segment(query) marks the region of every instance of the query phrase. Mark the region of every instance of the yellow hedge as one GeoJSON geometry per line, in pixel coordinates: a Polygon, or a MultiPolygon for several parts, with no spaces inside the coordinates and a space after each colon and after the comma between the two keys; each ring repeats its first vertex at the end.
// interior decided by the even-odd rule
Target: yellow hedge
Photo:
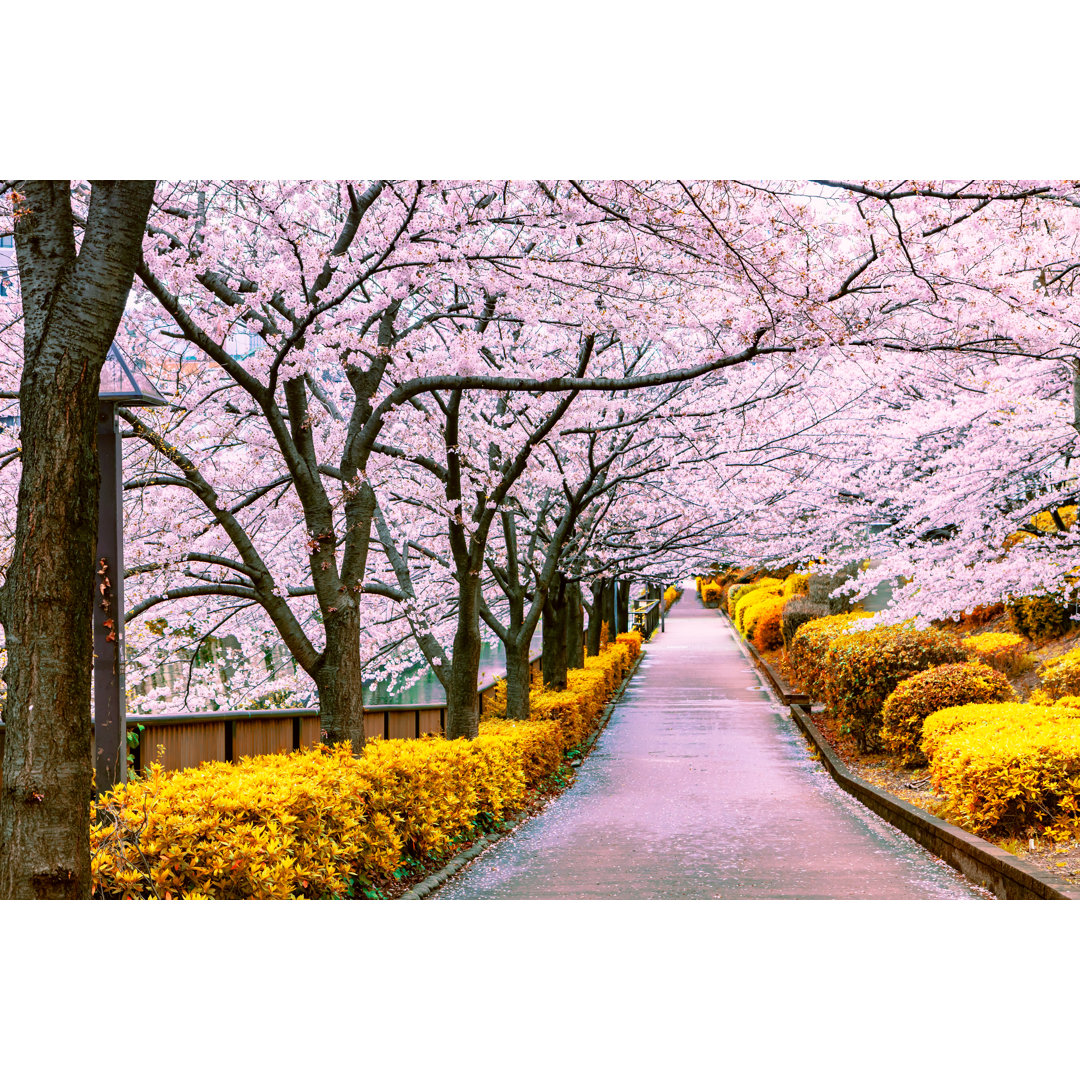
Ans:
{"type": "Polygon", "coordinates": [[[763,601],[778,595],[780,591],[779,585],[764,585],[758,584],[752,589],[741,594],[734,606],[734,618],[737,630],[745,637],[747,634],[745,622],[747,614],[751,608],[755,607],[763,601]]]}
{"type": "Polygon", "coordinates": [[[737,603],[750,592],[763,588],[769,588],[778,589],[782,587],[782,582],[775,578],[766,577],[753,582],[734,585],[729,588],[727,596],[727,609],[729,616],[733,619],[737,619],[737,603]]]}
{"type": "Polygon", "coordinates": [[[972,658],[980,660],[1006,674],[1019,674],[1028,663],[1027,640],[1018,634],[1005,632],[988,632],[968,636],[962,639],[961,644],[971,654],[972,658]]]}
{"type": "Polygon", "coordinates": [[[664,591],[663,602],[665,612],[671,608],[681,593],[681,589],[675,586],[670,586],[664,591]]]}
{"type": "Polygon", "coordinates": [[[1030,828],[1040,828],[1052,840],[1072,839],[1079,823],[1077,798],[1080,793],[1080,712],[1044,706],[1005,705],[967,705],[933,714],[925,721],[923,747],[930,760],[934,787],[946,796],[948,809],[963,827],[987,834],[1023,835],[1030,828]]]}
{"type": "Polygon", "coordinates": [[[1039,674],[1043,690],[1055,699],[1063,696],[1080,694],[1080,648],[1076,648],[1058,657],[1046,661],[1040,666],[1039,674]]]}
{"type": "Polygon", "coordinates": [[[721,595],[721,586],[715,582],[706,582],[701,589],[701,595],[703,603],[709,607],[718,606],[721,595]]]}
{"type": "Polygon", "coordinates": [[[871,617],[870,613],[852,612],[812,620],[799,626],[792,640],[789,650],[789,658],[796,676],[805,691],[815,700],[820,698],[824,688],[824,672],[823,662],[829,646],[836,637],[843,633],[857,620],[871,617]]]}
{"type": "Polygon", "coordinates": [[[437,858],[452,846],[523,808],[530,792],[559,766],[565,750],[583,740],[641,649],[641,635],[630,632],[568,675],[567,692],[535,691],[530,720],[484,719],[476,740],[371,740],[357,759],[348,745],[247,758],[236,764],[221,762],[169,773],[154,764],[147,776],[117,788],[92,808],[91,843],[94,894],[105,898],[158,897],[221,898],[358,897],[390,879],[408,859],[437,858]]]}
{"type": "Polygon", "coordinates": [[[238,764],[220,762],[170,773],[152,765],[148,776],[118,788],[92,810],[91,839],[94,895],[118,898],[141,896],[241,898],[352,897],[390,878],[406,858],[437,856],[453,843],[521,808],[540,765],[561,760],[562,738],[557,723],[483,726],[477,740],[373,740],[357,760],[347,745],[241,759],[238,764]]]}
{"type": "Polygon", "coordinates": [[[748,631],[756,648],[763,652],[783,646],[782,625],[783,610],[791,598],[781,595],[766,599],[752,609],[745,620],[748,631]]]}

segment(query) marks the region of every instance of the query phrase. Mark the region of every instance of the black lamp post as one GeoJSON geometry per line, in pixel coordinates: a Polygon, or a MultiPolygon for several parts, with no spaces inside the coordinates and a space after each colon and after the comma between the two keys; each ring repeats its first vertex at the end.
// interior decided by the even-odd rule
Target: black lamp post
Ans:
{"type": "Polygon", "coordinates": [[[124,599],[122,447],[116,411],[117,405],[161,406],[167,403],[154,385],[113,343],[101,372],[97,432],[100,473],[98,538],[94,596],[94,692],[96,788],[101,792],[127,780],[126,703],[124,668],[124,599]]]}

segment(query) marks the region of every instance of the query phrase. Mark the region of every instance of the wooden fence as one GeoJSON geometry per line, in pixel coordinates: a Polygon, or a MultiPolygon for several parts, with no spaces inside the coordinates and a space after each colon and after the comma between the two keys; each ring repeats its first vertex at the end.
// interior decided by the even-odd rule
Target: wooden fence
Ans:
{"type": "MultiPolygon", "coordinates": [[[[321,740],[317,709],[309,708],[150,715],[127,715],[126,721],[128,732],[139,731],[139,745],[133,752],[135,772],[155,760],[168,769],[186,768],[212,761],[237,761],[243,756],[284,752],[315,745],[321,740]]],[[[364,708],[365,734],[367,738],[413,738],[445,731],[446,704],[436,702],[419,705],[387,705],[364,708]]],[[[497,679],[490,679],[479,686],[479,707],[481,712],[494,691],[497,679]]],[[[534,674],[540,671],[540,657],[538,653],[531,657],[530,669],[534,674]]],[[[0,722],[0,768],[3,762],[4,726],[0,722]]]]}

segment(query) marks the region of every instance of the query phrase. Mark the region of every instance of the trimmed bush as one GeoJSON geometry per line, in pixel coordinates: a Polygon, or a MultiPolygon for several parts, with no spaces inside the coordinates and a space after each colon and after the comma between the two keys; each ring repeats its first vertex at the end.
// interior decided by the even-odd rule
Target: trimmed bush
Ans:
{"type": "Polygon", "coordinates": [[[793,639],[799,627],[810,621],[828,617],[829,611],[827,604],[810,601],[807,597],[795,596],[785,604],[781,621],[781,631],[785,648],[791,649],[793,639]]]}
{"type": "Polygon", "coordinates": [[[736,603],[734,619],[737,629],[744,638],[749,635],[746,625],[746,618],[749,611],[765,600],[779,595],[779,586],[770,584],[766,585],[758,585],[742,594],[736,603]]]}
{"type": "Polygon", "coordinates": [[[763,587],[770,586],[782,587],[782,582],[774,578],[765,577],[754,582],[748,582],[734,585],[729,588],[727,596],[727,612],[732,619],[736,619],[736,606],[739,600],[749,591],[763,587]]]}
{"type": "Polygon", "coordinates": [[[1043,689],[1053,700],[1068,695],[1080,695],[1080,648],[1076,648],[1058,657],[1046,661],[1040,666],[1039,675],[1043,689]]]}
{"type": "Polygon", "coordinates": [[[111,898],[150,896],[238,898],[357,897],[390,878],[405,859],[437,855],[524,805],[528,771],[562,759],[561,732],[554,723],[505,725],[493,733],[485,723],[477,740],[373,740],[357,760],[348,745],[242,759],[239,764],[220,762],[170,773],[152,765],[148,777],[114,789],[91,813],[91,863],[95,895],[111,898]]]}
{"type": "Polygon", "coordinates": [[[704,605],[711,608],[719,606],[721,595],[721,586],[714,582],[708,582],[702,585],[701,594],[704,605]]]}
{"type": "Polygon", "coordinates": [[[999,703],[966,705],[946,708],[930,714],[924,721],[921,748],[924,755],[932,764],[944,739],[962,728],[984,722],[1004,723],[1022,721],[1043,716],[1045,707],[1034,706],[1029,703],[1004,702],[999,703]]]}
{"type": "Polygon", "coordinates": [[[999,633],[989,632],[969,636],[962,639],[961,643],[973,659],[977,659],[1006,674],[1015,675],[1032,665],[1027,653],[1027,642],[1021,635],[1005,632],[999,633]]]}
{"type": "Polygon", "coordinates": [[[926,765],[927,761],[920,748],[924,719],[931,714],[945,708],[969,704],[1012,701],[1015,695],[1005,675],[980,661],[936,666],[902,680],[885,700],[882,709],[881,743],[890,752],[902,758],[904,764],[910,766],[926,765]]]}
{"type": "Polygon", "coordinates": [[[843,634],[859,619],[872,617],[867,613],[846,613],[840,615],[826,616],[812,620],[799,627],[793,636],[789,650],[789,661],[804,691],[815,700],[820,700],[824,690],[824,660],[833,639],[843,634]]]}
{"type": "Polygon", "coordinates": [[[781,622],[784,609],[790,601],[783,596],[768,598],[752,608],[745,621],[748,629],[748,633],[757,649],[762,652],[780,648],[783,644],[781,622]]]}
{"type": "Polygon", "coordinates": [[[1044,706],[1003,704],[963,706],[933,714],[925,721],[924,749],[931,761],[931,772],[935,789],[947,796],[946,808],[963,827],[982,834],[1022,835],[1032,828],[1040,828],[1049,839],[1059,841],[1074,838],[1078,825],[1078,797],[1080,793],[1080,711],[1044,706]]]}
{"type": "Polygon", "coordinates": [[[967,657],[966,652],[953,637],[939,630],[889,626],[838,636],[833,639],[824,658],[823,701],[840,722],[842,731],[853,734],[860,750],[865,751],[875,746],[884,702],[900,682],[915,673],[941,664],[962,663],[967,657]]]}

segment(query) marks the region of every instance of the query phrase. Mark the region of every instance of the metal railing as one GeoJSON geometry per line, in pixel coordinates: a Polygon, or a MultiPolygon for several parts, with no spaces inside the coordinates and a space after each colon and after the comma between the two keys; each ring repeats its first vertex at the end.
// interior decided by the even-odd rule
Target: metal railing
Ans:
{"type": "Polygon", "coordinates": [[[662,599],[654,599],[643,603],[639,602],[631,610],[631,629],[638,631],[647,640],[660,624],[661,618],[662,599]]]}

